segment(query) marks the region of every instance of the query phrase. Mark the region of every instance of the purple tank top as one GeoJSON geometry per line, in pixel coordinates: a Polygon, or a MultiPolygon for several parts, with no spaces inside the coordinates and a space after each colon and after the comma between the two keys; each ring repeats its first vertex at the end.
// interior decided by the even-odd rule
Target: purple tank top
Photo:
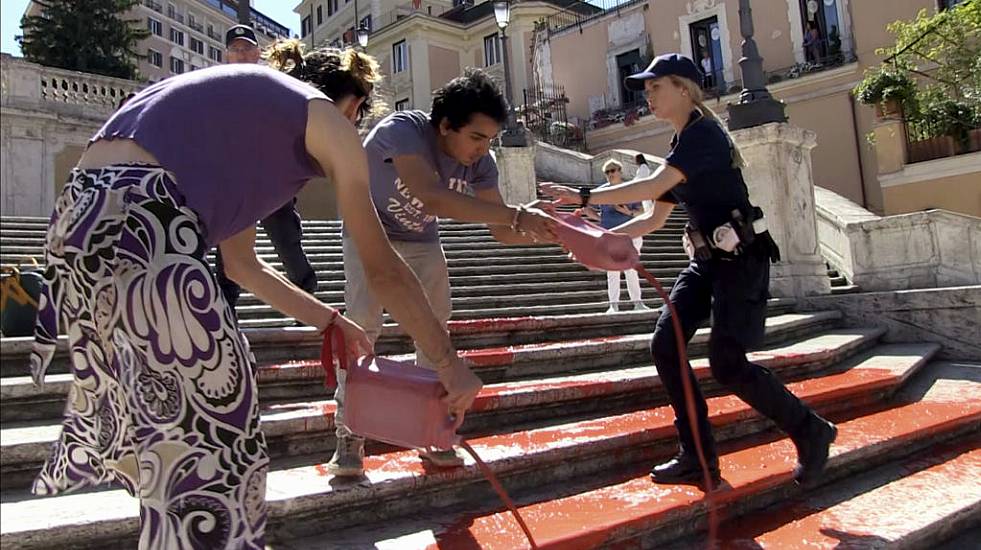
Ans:
{"type": "Polygon", "coordinates": [[[268,67],[237,64],[211,67],[172,77],[150,86],[135,96],[110,118],[91,140],[122,138],[132,139],[156,158],[164,168],[172,172],[188,206],[198,214],[205,227],[207,243],[213,245],[253,225],[293,198],[310,178],[322,176],[319,167],[307,155],[305,143],[308,101],[327,97],[311,86],[268,67]]]}

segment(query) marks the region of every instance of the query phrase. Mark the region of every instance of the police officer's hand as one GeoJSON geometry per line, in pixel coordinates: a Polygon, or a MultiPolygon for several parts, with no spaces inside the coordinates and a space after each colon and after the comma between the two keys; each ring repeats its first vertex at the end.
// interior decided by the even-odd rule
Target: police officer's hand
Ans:
{"type": "Polygon", "coordinates": [[[579,204],[581,200],[578,189],[572,187],[559,184],[546,182],[539,184],[539,189],[543,194],[552,198],[558,204],[579,204]]]}
{"type": "Polygon", "coordinates": [[[556,220],[540,209],[524,209],[518,215],[516,228],[520,231],[530,234],[537,241],[550,242],[557,242],[558,240],[555,230],[557,224],[556,220]]]}

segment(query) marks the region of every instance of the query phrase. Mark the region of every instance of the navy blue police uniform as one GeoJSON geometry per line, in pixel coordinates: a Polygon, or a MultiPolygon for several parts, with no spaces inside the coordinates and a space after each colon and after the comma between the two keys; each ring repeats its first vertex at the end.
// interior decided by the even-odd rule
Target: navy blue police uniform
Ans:
{"type": "MultiPolygon", "coordinates": [[[[709,352],[710,371],[717,381],[789,434],[799,450],[799,467],[795,474],[800,481],[819,472],[826,460],[828,448],[836,433],[835,428],[794,396],[767,368],[748,361],[745,353],[764,342],[770,260],[779,256],[770,234],[764,232],[732,252],[713,247],[709,257],[693,258],[677,279],[670,293],[687,344],[701,325],[712,318],[709,352]]],[[[695,109],[683,130],[674,136],[666,163],[683,173],[685,179],[657,200],[679,204],[689,213],[689,230],[697,230],[709,241],[715,229],[733,221],[736,210],[744,223],[751,223],[759,211],[752,206],[740,169],[734,164],[732,142],[721,126],[695,109]]],[[[670,309],[663,307],[650,345],[655,365],[676,416],[681,452],[671,461],[655,466],[651,473],[656,481],[696,481],[701,478],[681,375],[689,377],[694,394],[695,416],[701,443],[716,481],[718,477],[718,460],[708,418],[706,402],[690,366],[681,366],[670,309]]],[[[646,79],[674,73],[689,78],[689,71],[698,74],[693,62],[674,53],[656,58],[647,72],[631,77],[635,88],[646,79]]]]}

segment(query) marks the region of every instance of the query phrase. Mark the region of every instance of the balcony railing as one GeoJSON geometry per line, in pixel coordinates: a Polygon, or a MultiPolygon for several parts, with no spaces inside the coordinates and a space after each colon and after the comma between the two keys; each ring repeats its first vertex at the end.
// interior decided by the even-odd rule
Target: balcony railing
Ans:
{"type": "Polygon", "coordinates": [[[618,12],[635,4],[644,3],[648,0],[593,0],[588,3],[582,2],[573,5],[558,13],[549,16],[543,19],[538,23],[540,27],[546,29],[550,35],[576,26],[580,26],[589,21],[610,13],[618,12]]]}
{"type": "Polygon", "coordinates": [[[812,57],[802,63],[798,63],[790,67],[786,67],[777,69],[764,71],[765,80],[767,84],[774,84],[782,81],[796,79],[812,74],[836,68],[855,61],[857,57],[851,52],[838,52],[820,57],[812,57]]]}
{"type": "Polygon", "coordinates": [[[157,12],[162,14],[163,8],[162,4],[153,0],[144,0],[144,5],[157,12]]]}

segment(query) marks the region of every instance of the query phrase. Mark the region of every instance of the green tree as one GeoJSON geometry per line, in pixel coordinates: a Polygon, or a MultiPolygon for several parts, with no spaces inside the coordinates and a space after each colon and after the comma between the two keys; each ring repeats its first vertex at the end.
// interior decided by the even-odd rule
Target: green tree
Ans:
{"type": "Polygon", "coordinates": [[[953,100],[975,109],[981,108],[981,0],[968,0],[948,10],[933,13],[923,10],[912,21],[898,21],[888,25],[888,30],[896,36],[896,42],[894,46],[876,51],[885,57],[885,62],[891,69],[921,76],[921,99],[931,104],[938,100],[953,100]]]}
{"type": "Polygon", "coordinates": [[[122,78],[133,79],[138,77],[136,61],[141,57],[136,51],[137,44],[149,35],[149,31],[141,26],[140,21],[125,18],[125,14],[132,8],[140,4],[140,0],[34,0],[40,8],[40,15],[26,16],[22,22],[23,36],[17,37],[26,59],[44,65],[122,78]]]}

